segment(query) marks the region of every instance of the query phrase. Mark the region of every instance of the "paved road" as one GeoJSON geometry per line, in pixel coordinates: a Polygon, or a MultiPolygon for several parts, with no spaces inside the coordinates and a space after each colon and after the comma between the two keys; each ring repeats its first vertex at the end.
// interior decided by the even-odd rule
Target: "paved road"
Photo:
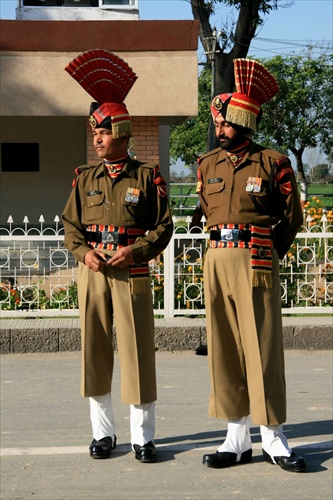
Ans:
{"type": "Polygon", "coordinates": [[[225,436],[226,425],[225,421],[207,417],[207,403],[209,387],[206,357],[184,351],[175,353],[157,352],[159,399],[157,410],[157,430],[158,462],[154,464],[140,464],[135,460],[129,444],[129,417],[128,406],[119,403],[119,367],[117,362],[113,387],[118,446],[110,460],[92,460],[87,453],[91,438],[88,404],[78,393],[80,362],[79,353],[29,354],[14,354],[1,356],[1,476],[1,500],[18,499],[52,500],[57,499],[83,500],[112,499],[261,499],[332,499],[332,353],[328,351],[286,351],[286,363],[288,394],[288,421],[284,428],[292,447],[308,461],[308,472],[303,474],[285,472],[281,468],[263,462],[258,425],[252,428],[254,458],[252,463],[221,470],[209,469],[201,464],[203,452],[215,450],[225,436]]]}

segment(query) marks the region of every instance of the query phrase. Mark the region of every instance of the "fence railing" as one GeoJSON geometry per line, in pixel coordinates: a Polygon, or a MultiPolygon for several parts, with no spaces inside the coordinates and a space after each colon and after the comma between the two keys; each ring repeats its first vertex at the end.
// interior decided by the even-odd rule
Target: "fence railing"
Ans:
{"type": "MultiPolygon", "coordinates": [[[[64,246],[63,240],[64,236],[63,228],[57,216],[52,224],[45,226],[42,216],[38,225],[31,226],[25,217],[22,225],[14,225],[10,218],[8,224],[0,228],[0,309],[2,318],[78,316],[77,287],[77,265],[73,257],[64,246]]],[[[166,250],[156,259],[150,262],[151,282],[155,316],[169,318],[178,316],[205,317],[203,279],[203,265],[209,234],[200,227],[190,228],[191,218],[189,217],[181,222],[175,218],[175,230],[171,241],[166,250]]],[[[282,314],[333,314],[333,225],[328,225],[324,216],[320,225],[312,225],[308,218],[287,255],[280,264],[282,314]]]]}

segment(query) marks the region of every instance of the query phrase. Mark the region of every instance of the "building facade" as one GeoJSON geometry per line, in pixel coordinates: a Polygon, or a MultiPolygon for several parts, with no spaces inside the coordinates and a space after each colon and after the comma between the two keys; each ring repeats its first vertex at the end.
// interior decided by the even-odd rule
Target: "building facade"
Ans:
{"type": "MultiPolygon", "coordinates": [[[[134,151],[139,160],[159,162],[164,176],[169,179],[169,128],[197,115],[198,97],[198,67],[197,63],[198,25],[195,21],[89,20],[20,19],[17,13],[18,19],[1,21],[1,41],[0,54],[1,88],[0,124],[1,138],[1,178],[0,223],[4,225],[10,215],[17,224],[22,223],[24,216],[28,217],[30,223],[36,223],[42,214],[48,222],[61,213],[70,191],[75,168],[81,164],[93,164],[96,160],[92,146],[91,132],[87,119],[91,98],[64,70],[69,61],[82,52],[95,48],[107,49],[122,57],[134,70],[139,77],[125,102],[133,119],[134,151]]],[[[137,1],[125,0],[129,11],[136,6],[137,1]]],[[[21,0],[18,9],[28,9],[27,0],[21,0]]],[[[35,11],[39,6],[30,6],[35,11]]],[[[98,0],[99,4],[107,0],[98,0]]]]}

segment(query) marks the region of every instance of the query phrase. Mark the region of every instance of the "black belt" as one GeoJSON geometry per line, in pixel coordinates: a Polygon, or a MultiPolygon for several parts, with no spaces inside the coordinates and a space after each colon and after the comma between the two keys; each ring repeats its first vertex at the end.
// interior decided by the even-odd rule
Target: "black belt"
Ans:
{"type": "Polygon", "coordinates": [[[220,229],[218,230],[210,230],[210,239],[215,241],[238,242],[238,241],[245,242],[249,242],[251,239],[251,230],[247,229],[242,230],[238,229],[220,229]]]}
{"type": "Polygon", "coordinates": [[[86,240],[90,242],[95,242],[100,243],[107,244],[128,245],[128,235],[124,234],[114,231],[106,231],[96,232],[86,231],[86,240]]]}

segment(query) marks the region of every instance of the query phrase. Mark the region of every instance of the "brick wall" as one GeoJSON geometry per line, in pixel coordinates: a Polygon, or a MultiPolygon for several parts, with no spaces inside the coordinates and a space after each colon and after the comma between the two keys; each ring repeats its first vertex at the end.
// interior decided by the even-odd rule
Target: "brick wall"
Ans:
{"type": "MultiPolygon", "coordinates": [[[[159,163],[159,136],[158,117],[134,117],[132,123],[134,143],[134,147],[132,149],[135,153],[138,160],[159,163]]],[[[100,161],[96,155],[92,143],[92,137],[90,125],[87,118],[87,164],[94,164],[100,161]]]]}

